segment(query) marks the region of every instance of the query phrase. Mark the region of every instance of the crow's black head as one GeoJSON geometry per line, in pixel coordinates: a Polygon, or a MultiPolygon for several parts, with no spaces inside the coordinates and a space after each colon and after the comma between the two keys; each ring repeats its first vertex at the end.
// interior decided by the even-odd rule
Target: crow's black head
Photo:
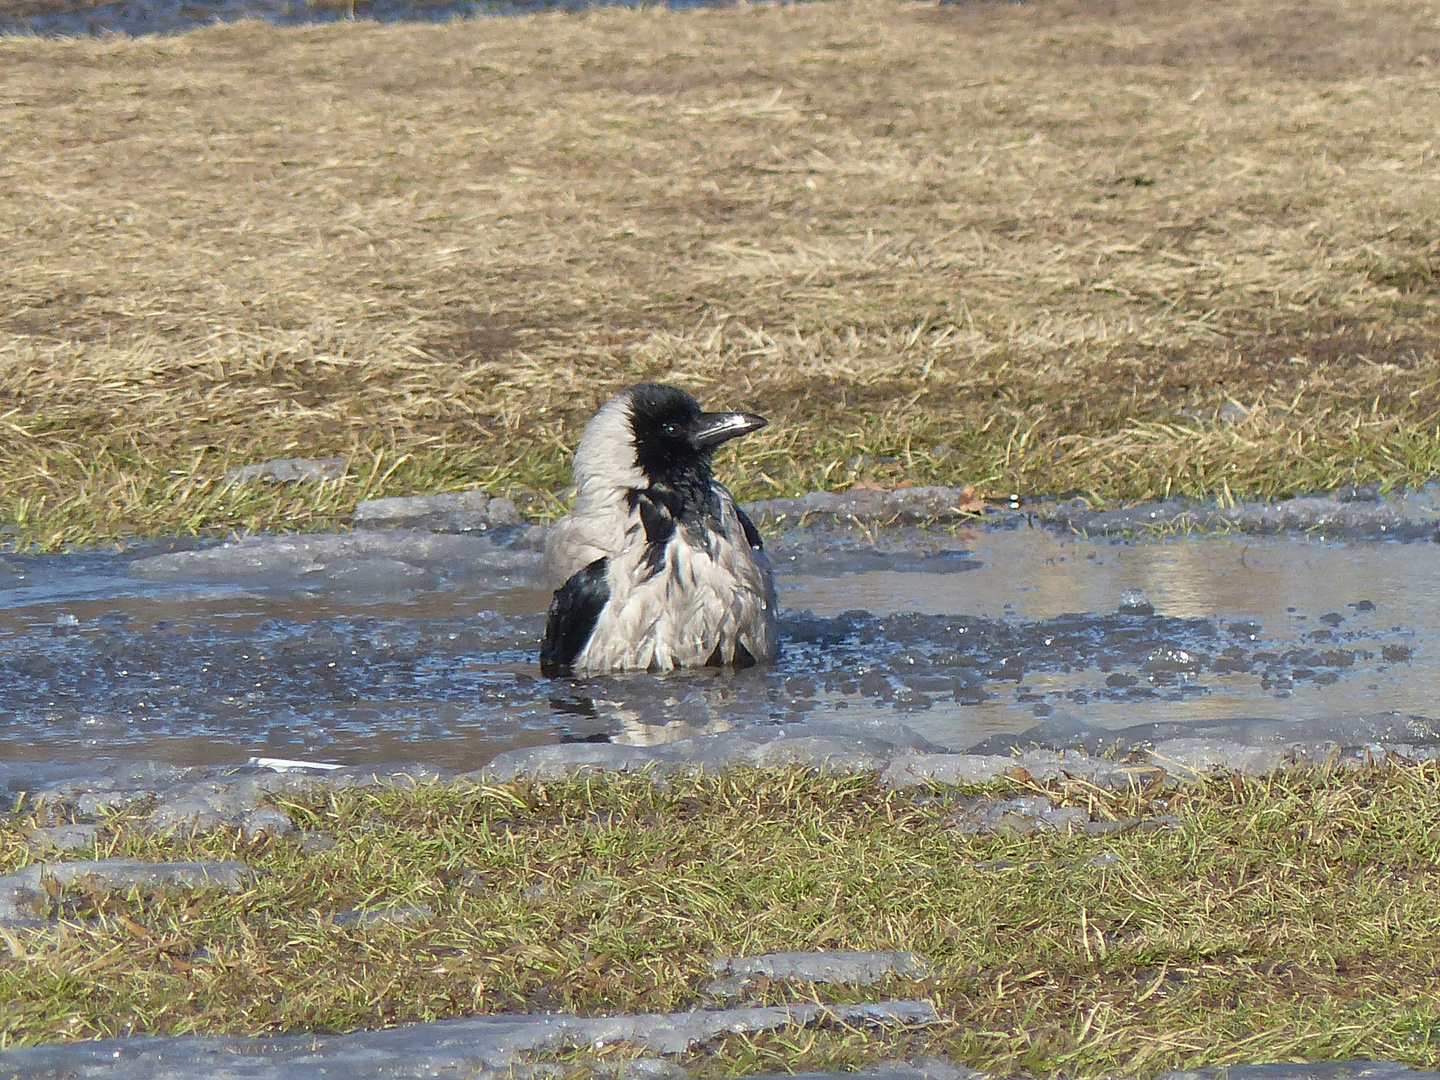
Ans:
{"type": "Polygon", "coordinates": [[[694,398],[679,389],[661,384],[641,383],[628,390],[636,464],[652,483],[674,489],[687,499],[708,489],[711,477],[711,460],[715,449],[724,442],[767,425],[766,419],[752,414],[737,412],[705,412],[694,398]]]}

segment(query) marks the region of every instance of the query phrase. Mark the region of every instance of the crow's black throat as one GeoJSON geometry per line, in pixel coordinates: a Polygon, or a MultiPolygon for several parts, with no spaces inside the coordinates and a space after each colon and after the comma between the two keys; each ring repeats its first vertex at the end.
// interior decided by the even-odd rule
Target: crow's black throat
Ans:
{"type": "Polygon", "coordinates": [[[650,482],[646,494],[652,503],[664,507],[676,522],[688,521],[696,516],[714,513],[712,450],[697,448],[692,431],[704,412],[698,402],[688,394],[673,387],[643,382],[631,390],[631,415],[637,464],[650,482]]]}

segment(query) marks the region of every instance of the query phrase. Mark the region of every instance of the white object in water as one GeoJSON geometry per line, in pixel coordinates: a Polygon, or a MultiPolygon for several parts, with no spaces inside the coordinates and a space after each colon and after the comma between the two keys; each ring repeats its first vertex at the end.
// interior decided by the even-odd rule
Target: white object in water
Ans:
{"type": "Polygon", "coordinates": [[[277,772],[284,772],[309,769],[327,771],[345,768],[343,764],[313,762],[300,760],[265,757],[250,757],[247,764],[270,769],[277,772]]]}

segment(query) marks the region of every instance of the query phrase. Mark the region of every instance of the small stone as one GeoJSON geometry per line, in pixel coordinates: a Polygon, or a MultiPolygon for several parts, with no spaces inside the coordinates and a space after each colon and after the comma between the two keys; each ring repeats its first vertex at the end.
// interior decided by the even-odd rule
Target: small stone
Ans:
{"type": "Polygon", "coordinates": [[[1005,812],[976,831],[989,832],[1003,837],[1018,838],[1025,837],[1036,831],[1038,824],[1034,818],[1019,813],[1005,812]]]}
{"type": "MultiPolygon", "coordinates": [[[[898,789],[931,784],[978,784],[1008,776],[1015,779],[1054,780],[1078,780],[1100,787],[1126,790],[1137,784],[1148,784],[1164,775],[1164,769],[1154,764],[1139,765],[1116,762],[1071,751],[1031,750],[1020,755],[973,753],[946,754],[930,753],[898,753],[881,777],[882,783],[898,789]]],[[[957,822],[955,827],[960,831],[976,832],[957,822]]]]}
{"type": "Polygon", "coordinates": [[[150,831],[159,833],[173,831],[196,834],[212,831],[217,828],[235,823],[237,815],[228,814],[210,805],[204,798],[196,796],[174,800],[156,808],[147,821],[150,831]]]}
{"type": "Polygon", "coordinates": [[[640,1057],[624,1064],[619,1073],[619,1080],[686,1080],[689,1074],[684,1068],[672,1062],[660,1058],[640,1057]]]}
{"type": "Polygon", "coordinates": [[[268,483],[275,483],[335,480],[343,478],[349,465],[343,456],[323,459],[296,458],[275,460],[232,468],[227,472],[226,481],[231,484],[245,483],[257,480],[268,483]]]}
{"type": "Polygon", "coordinates": [[[417,904],[365,910],[355,909],[345,909],[334,913],[331,917],[331,922],[337,926],[348,926],[353,925],[364,927],[382,924],[407,925],[429,922],[436,916],[434,910],[429,904],[417,904]]]}
{"type": "Polygon", "coordinates": [[[1163,740],[1149,750],[1151,760],[1176,775],[1193,774],[1198,776],[1219,773],[1256,776],[1271,773],[1289,764],[1295,764],[1298,755],[1286,746],[1251,746],[1220,740],[1208,740],[1188,737],[1163,740]]]}
{"type": "Polygon", "coordinates": [[[261,801],[269,791],[266,784],[274,778],[245,777],[221,781],[217,780],[206,781],[168,793],[159,799],[145,826],[154,833],[175,832],[187,834],[199,834],[225,827],[244,828],[248,815],[257,810],[261,801]]]}
{"type": "Polygon", "coordinates": [[[1372,483],[1368,484],[1343,488],[1335,492],[1335,499],[1340,502],[1363,502],[1374,503],[1382,500],[1379,484],[1372,483]]]}
{"type": "Polygon", "coordinates": [[[1097,854],[1089,860],[1091,866],[1098,868],[1103,868],[1115,865],[1121,860],[1117,853],[1108,851],[1097,854]]]}
{"type": "Polygon", "coordinates": [[[335,837],[329,832],[304,832],[299,845],[302,853],[309,854],[316,854],[333,849],[337,843],[335,837]]]}
{"type": "Polygon", "coordinates": [[[519,524],[521,519],[515,503],[507,498],[493,498],[483,490],[473,489],[465,492],[411,497],[394,497],[361,501],[353,514],[356,529],[390,529],[401,528],[456,533],[483,531],[493,526],[519,524]]]}
{"type": "Polygon", "coordinates": [[[1047,798],[1038,795],[1007,800],[978,800],[955,818],[953,826],[957,832],[968,835],[993,834],[1014,837],[1022,837],[1038,831],[1044,832],[1053,831],[1069,835],[1083,831],[1089,819],[1088,813],[1079,807],[1054,807],[1047,798]]]}
{"type": "Polygon", "coordinates": [[[619,885],[616,880],[609,878],[601,878],[582,881],[573,888],[572,895],[578,898],[609,898],[617,896],[619,885]]]}
{"type": "Polygon", "coordinates": [[[1176,815],[1159,815],[1151,818],[1140,820],[1136,825],[1136,831],[1143,832],[1159,831],[1169,829],[1178,829],[1182,827],[1181,819],[1176,815]]]}
{"type": "Polygon", "coordinates": [[[476,1080],[557,1080],[565,1074],[564,1066],[550,1062],[526,1063],[515,1063],[508,1068],[498,1072],[482,1072],[476,1080]]]}
{"type": "Polygon", "coordinates": [[[992,860],[982,860],[978,861],[974,864],[974,868],[978,871],[985,872],[991,872],[1015,868],[1018,864],[1012,860],[1000,859],[994,859],[992,860]]]}
{"type": "Polygon", "coordinates": [[[253,879],[253,872],[242,863],[235,861],[160,862],[119,859],[89,861],[37,863],[0,878],[0,923],[33,916],[49,895],[49,881],[62,888],[78,885],[92,891],[123,891],[134,887],[150,894],[171,887],[218,888],[228,892],[241,892],[253,879]]]}
{"type": "Polygon", "coordinates": [[[1041,812],[1041,821],[1063,835],[1074,835],[1085,831],[1090,822],[1088,813],[1081,807],[1057,807],[1041,812]]]}
{"type": "Polygon", "coordinates": [[[565,1072],[564,1067],[556,1063],[548,1062],[539,1062],[535,1063],[515,1063],[506,1069],[498,1071],[483,1070],[475,1080],[551,1080],[562,1077],[565,1072]]]}
{"type": "Polygon", "coordinates": [[[1223,424],[1232,425],[1241,423],[1250,417],[1250,410],[1234,401],[1227,401],[1219,407],[1217,418],[1223,424]]]}
{"type": "Polygon", "coordinates": [[[468,869],[459,873],[454,880],[455,887],[466,892],[477,893],[485,892],[493,886],[489,877],[485,871],[477,869],[468,869]]]}
{"type": "Polygon", "coordinates": [[[705,993],[713,998],[722,999],[736,998],[742,996],[746,990],[755,984],[757,980],[753,977],[748,975],[731,975],[713,981],[705,988],[705,993]]]}
{"type": "Polygon", "coordinates": [[[520,524],[522,520],[517,506],[510,498],[498,497],[490,500],[486,509],[486,515],[490,524],[495,525],[507,525],[520,524]]]}
{"type": "Polygon", "coordinates": [[[73,805],[78,813],[88,816],[103,817],[115,811],[125,809],[135,804],[150,801],[156,797],[156,792],[143,790],[131,791],[105,790],[82,793],[75,799],[73,805]]]}
{"type": "MultiPolygon", "coordinates": [[[[985,1075],[966,1066],[940,1058],[922,1058],[910,1065],[918,1074],[921,1080],[985,1080],[985,1075]]],[[[896,1063],[901,1065],[906,1063],[896,1063]]]]}
{"type": "Polygon", "coordinates": [[[276,838],[290,835],[296,831],[296,827],[288,815],[277,809],[266,807],[260,807],[246,814],[241,823],[241,830],[252,836],[263,834],[276,838]]]}
{"type": "Polygon", "coordinates": [[[94,848],[101,827],[96,824],[73,824],[48,827],[39,827],[31,829],[26,833],[26,839],[39,850],[72,851],[94,848]]]}
{"type": "Polygon", "coordinates": [[[1139,823],[1139,818],[1128,818],[1110,821],[1092,821],[1085,825],[1084,829],[1086,834],[1093,837],[1100,837],[1117,835],[1135,828],[1139,823]]]}
{"type": "Polygon", "coordinates": [[[929,966],[923,958],[911,952],[893,951],[832,951],[828,952],[795,952],[768,954],[746,958],[720,958],[712,962],[712,969],[719,975],[765,977],[773,979],[856,985],[872,985],[891,975],[918,977],[928,974],[929,966]]]}

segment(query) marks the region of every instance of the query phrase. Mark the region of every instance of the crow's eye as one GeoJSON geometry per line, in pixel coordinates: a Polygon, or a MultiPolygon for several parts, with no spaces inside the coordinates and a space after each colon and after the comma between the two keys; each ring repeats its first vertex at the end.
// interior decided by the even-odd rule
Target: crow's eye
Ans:
{"type": "Polygon", "coordinates": [[[679,435],[679,429],[677,425],[673,423],[668,423],[662,426],[662,431],[667,437],[674,438],[679,435]]]}

